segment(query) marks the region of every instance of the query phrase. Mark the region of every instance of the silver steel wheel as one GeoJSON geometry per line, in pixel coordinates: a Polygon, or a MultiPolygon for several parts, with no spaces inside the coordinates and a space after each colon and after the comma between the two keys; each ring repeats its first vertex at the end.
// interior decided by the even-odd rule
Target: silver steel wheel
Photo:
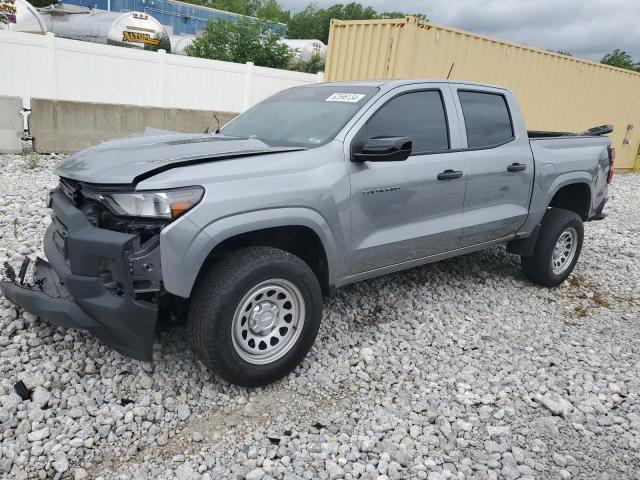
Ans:
{"type": "Polygon", "coordinates": [[[555,275],[560,275],[571,265],[576,253],[578,241],[578,235],[577,230],[573,227],[569,227],[561,233],[553,250],[552,257],[552,270],[555,275]]]}
{"type": "Polygon", "coordinates": [[[263,365],[274,362],[284,356],[295,344],[300,336],[305,319],[305,306],[304,299],[299,289],[290,281],[283,279],[272,279],[260,283],[251,289],[244,296],[236,309],[232,323],[232,338],[234,349],[242,359],[250,363],[263,365]]]}

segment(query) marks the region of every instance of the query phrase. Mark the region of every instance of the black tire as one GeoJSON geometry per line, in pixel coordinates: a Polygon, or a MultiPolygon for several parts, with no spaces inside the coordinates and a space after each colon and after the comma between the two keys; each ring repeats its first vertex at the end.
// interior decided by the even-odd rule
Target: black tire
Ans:
{"type": "MultiPolygon", "coordinates": [[[[270,247],[249,247],[238,250],[216,263],[200,277],[192,295],[188,317],[188,328],[193,348],[197,356],[208,369],[229,383],[249,387],[265,385],[287,375],[302,361],[314,343],[320,324],[322,312],[322,292],[316,276],[306,263],[290,253],[270,247]],[[238,337],[233,338],[236,325],[233,320],[236,312],[242,312],[240,305],[255,286],[274,279],[281,279],[294,285],[304,302],[304,319],[300,331],[293,334],[296,338],[290,340],[288,349],[281,357],[268,364],[254,364],[242,358],[241,354],[247,355],[238,344],[238,337]]],[[[253,310],[247,310],[249,316],[253,310]]]]}
{"type": "Polygon", "coordinates": [[[574,212],[562,209],[552,208],[547,211],[541,223],[541,228],[532,257],[521,257],[521,267],[526,277],[535,283],[548,287],[556,287],[566,280],[573,270],[579,258],[583,244],[584,232],[582,218],[574,212]],[[556,244],[560,238],[566,231],[570,236],[574,231],[577,235],[575,251],[571,260],[567,260],[561,272],[554,272],[553,263],[553,255],[556,244]]]}

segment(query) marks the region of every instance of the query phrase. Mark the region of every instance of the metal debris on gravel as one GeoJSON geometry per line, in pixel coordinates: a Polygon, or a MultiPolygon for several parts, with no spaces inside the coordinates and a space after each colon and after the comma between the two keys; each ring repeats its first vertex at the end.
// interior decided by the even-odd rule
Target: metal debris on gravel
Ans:
{"type": "MultiPolygon", "coordinates": [[[[293,374],[266,388],[249,390],[220,383],[195,360],[181,326],[161,333],[155,345],[155,363],[147,364],[124,358],[85,332],[55,328],[0,299],[0,478],[191,479],[428,479],[639,478],[640,460],[640,175],[616,174],[605,221],[587,224],[585,244],[577,269],[563,286],[552,290],[533,285],[519,273],[519,259],[497,248],[375,279],[339,290],[327,303],[320,334],[311,354],[293,374]],[[24,401],[13,388],[19,381],[31,392],[24,401]]],[[[58,182],[51,170],[62,156],[43,156],[38,167],[29,170],[22,155],[0,155],[0,265],[6,260],[18,267],[23,255],[42,256],[41,237],[50,220],[46,205],[47,191],[58,182]]]]}

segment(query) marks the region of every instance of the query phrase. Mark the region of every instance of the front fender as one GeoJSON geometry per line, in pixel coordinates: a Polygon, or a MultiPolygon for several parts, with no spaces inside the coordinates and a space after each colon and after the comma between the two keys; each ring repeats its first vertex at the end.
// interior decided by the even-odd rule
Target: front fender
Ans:
{"type": "Polygon", "coordinates": [[[190,296],[193,286],[202,266],[215,247],[225,240],[237,235],[263,229],[287,226],[300,226],[312,229],[319,237],[324,247],[327,259],[329,279],[331,286],[335,283],[334,279],[345,274],[343,270],[345,263],[338,255],[335,238],[330,227],[322,215],[316,211],[305,207],[280,207],[246,212],[221,218],[200,229],[187,216],[171,224],[161,232],[160,243],[163,283],[166,290],[171,293],[186,298],[190,296]]]}

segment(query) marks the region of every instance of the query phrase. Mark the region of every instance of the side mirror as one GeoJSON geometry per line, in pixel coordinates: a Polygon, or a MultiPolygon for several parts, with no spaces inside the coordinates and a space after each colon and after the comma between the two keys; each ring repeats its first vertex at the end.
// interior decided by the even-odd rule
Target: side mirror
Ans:
{"type": "Polygon", "coordinates": [[[369,139],[362,148],[360,152],[353,153],[352,158],[353,162],[359,162],[372,161],[376,162],[381,161],[402,161],[407,159],[410,155],[412,151],[412,140],[408,137],[381,137],[369,139]]]}

